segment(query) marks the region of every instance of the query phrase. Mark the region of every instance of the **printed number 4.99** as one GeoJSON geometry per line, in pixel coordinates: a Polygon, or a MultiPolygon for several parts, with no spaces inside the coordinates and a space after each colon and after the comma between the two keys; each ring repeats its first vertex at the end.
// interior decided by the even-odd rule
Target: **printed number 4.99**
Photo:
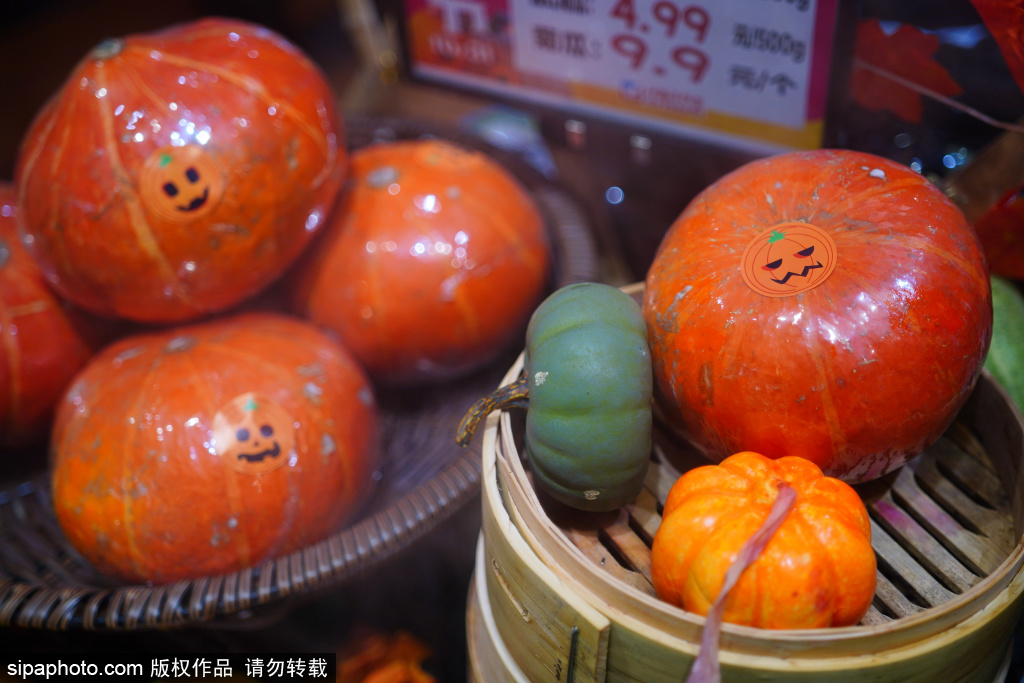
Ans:
{"type": "MultiPolygon", "coordinates": [[[[706,10],[702,7],[695,5],[680,7],[669,0],[659,0],[651,6],[651,13],[654,20],[664,28],[666,37],[674,38],[680,25],[692,31],[694,40],[700,44],[705,40],[710,23],[710,18],[706,10]]],[[[612,9],[610,15],[614,18],[622,20],[630,31],[638,29],[645,32],[647,28],[646,24],[638,20],[634,0],[619,0],[612,9]]]]}

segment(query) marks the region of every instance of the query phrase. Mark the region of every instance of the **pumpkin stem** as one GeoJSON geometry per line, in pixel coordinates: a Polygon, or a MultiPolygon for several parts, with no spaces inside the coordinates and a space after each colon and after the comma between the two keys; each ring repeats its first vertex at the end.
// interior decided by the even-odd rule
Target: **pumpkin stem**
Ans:
{"type": "Polygon", "coordinates": [[[726,600],[730,591],[734,588],[742,573],[755,562],[786,518],[796,502],[797,493],[787,482],[778,482],[779,492],[762,524],[746,541],[725,573],[723,584],[706,617],[699,651],[685,683],[720,683],[719,640],[726,600]]]}
{"type": "Polygon", "coordinates": [[[104,40],[93,49],[92,53],[92,57],[99,60],[112,58],[117,55],[123,50],[124,44],[123,39],[117,38],[109,38],[104,40]]]}
{"type": "Polygon", "coordinates": [[[494,392],[477,400],[460,422],[455,442],[464,447],[470,443],[474,434],[480,423],[492,412],[496,410],[506,410],[512,408],[527,409],[529,393],[527,378],[524,372],[515,382],[499,388],[494,392]]]}

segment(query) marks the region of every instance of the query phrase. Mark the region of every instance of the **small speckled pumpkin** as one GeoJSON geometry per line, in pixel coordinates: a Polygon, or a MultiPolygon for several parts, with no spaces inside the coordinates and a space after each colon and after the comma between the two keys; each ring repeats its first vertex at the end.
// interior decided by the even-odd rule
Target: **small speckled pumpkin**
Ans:
{"type": "Polygon", "coordinates": [[[350,183],[326,228],[323,241],[310,250],[311,258],[299,267],[292,310],[337,333],[378,382],[390,384],[407,384],[452,378],[477,369],[508,347],[544,294],[551,262],[543,219],[531,197],[510,173],[485,154],[436,139],[373,144],[351,154],[350,183]]]}
{"type": "Polygon", "coordinates": [[[536,487],[567,506],[593,512],[614,510],[635,500],[643,488],[650,460],[652,417],[652,370],[645,323],[638,303],[624,292],[604,283],[584,282],[564,286],[547,297],[532,314],[527,330],[521,378],[478,400],[464,417],[455,438],[458,444],[467,446],[482,420],[492,411],[527,407],[525,445],[536,487]]]}
{"type": "Polygon", "coordinates": [[[74,380],[59,407],[52,440],[53,498],[57,518],[71,543],[101,571],[131,581],[159,583],[233,571],[321,540],[351,517],[370,492],[378,451],[378,411],[368,378],[348,352],[308,323],[278,314],[252,313],[201,324],[126,338],[98,353],[74,380]]]}
{"type": "Polygon", "coordinates": [[[652,412],[652,372],[646,329],[640,308],[631,297],[616,288],[600,283],[579,283],[559,289],[538,306],[529,323],[524,359],[530,398],[526,421],[525,446],[537,485],[567,505],[589,511],[610,511],[634,501],[642,489],[650,459],[652,412]]]}

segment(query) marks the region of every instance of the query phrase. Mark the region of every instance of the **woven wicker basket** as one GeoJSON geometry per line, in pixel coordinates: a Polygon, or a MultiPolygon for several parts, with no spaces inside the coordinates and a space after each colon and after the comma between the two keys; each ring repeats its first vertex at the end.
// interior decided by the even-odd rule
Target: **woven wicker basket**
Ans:
{"type": "MultiPolygon", "coordinates": [[[[985,372],[956,420],[939,441],[908,465],[882,479],[857,487],[870,511],[879,575],[874,605],[858,626],[834,629],[770,631],[725,624],[721,639],[722,674],[725,681],[901,681],[1001,681],[1009,666],[1013,632],[1024,604],[1024,420],[998,384],[985,372]]],[[[650,542],[660,522],[661,504],[680,473],[704,461],[689,447],[657,424],[647,485],[637,501],[620,512],[594,516],[571,511],[537,495],[522,456],[523,419],[520,411],[491,414],[484,433],[483,530],[467,615],[470,672],[478,681],[602,681],[655,683],[682,680],[697,653],[704,619],[656,599],[650,578],[650,542]]],[[[522,369],[521,356],[505,377],[504,384],[516,380],[522,369]]],[[[639,298],[643,288],[633,285],[626,290],[639,298]]]]}
{"type": "MultiPolygon", "coordinates": [[[[479,492],[481,452],[478,445],[461,450],[453,441],[459,420],[476,398],[492,390],[522,345],[513,340],[504,356],[491,365],[459,381],[412,392],[381,393],[383,448],[382,478],[372,504],[358,521],[325,541],[229,575],[207,577],[156,587],[118,584],[99,574],[73,549],[62,534],[51,509],[46,471],[0,491],[0,625],[53,630],[140,630],[247,617],[341,584],[348,578],[373,567],[430,532],[479,492]]],[[[517,157],[460,130],[404,119],[348,118],[347,139],[353,150],[377,141],[437,137],[483,151],[505,166],[532,194],[544,214],[553,245],[555,264],[551,288],[598,278],[597,254],[586,216],[563,190],[517,157]]]]}

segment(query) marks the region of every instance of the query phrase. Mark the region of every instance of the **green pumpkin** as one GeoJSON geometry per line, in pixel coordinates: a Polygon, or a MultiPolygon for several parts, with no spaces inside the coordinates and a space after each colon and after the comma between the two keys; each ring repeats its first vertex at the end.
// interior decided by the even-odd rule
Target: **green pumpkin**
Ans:
{"type": "Polygon", "coordinates": [[[985,363],[986,368],[1004,388],[1020,411],[1024,413],[1024,297],[1016,282],[998,277],[991,277],[993,307],[993,330],[991,343],[985,363]]]}
{"type": "MultiPolygon", "coordinates": [[[[643,486],[650,458],[652,414],[652,368],[644,318],[638,302],[616,288],[600,283],[583,283],[565,286],[552,294],[535,310],[527,329],[523,379],[503,388],[477,406],[476,421],[492,409],[527,404],[525,446],[537,486],[562,503],[587,511],[609,511],[634,501],[643,486]]],[[[460,444],[470,441],[460,429],[460,444]]]]}

